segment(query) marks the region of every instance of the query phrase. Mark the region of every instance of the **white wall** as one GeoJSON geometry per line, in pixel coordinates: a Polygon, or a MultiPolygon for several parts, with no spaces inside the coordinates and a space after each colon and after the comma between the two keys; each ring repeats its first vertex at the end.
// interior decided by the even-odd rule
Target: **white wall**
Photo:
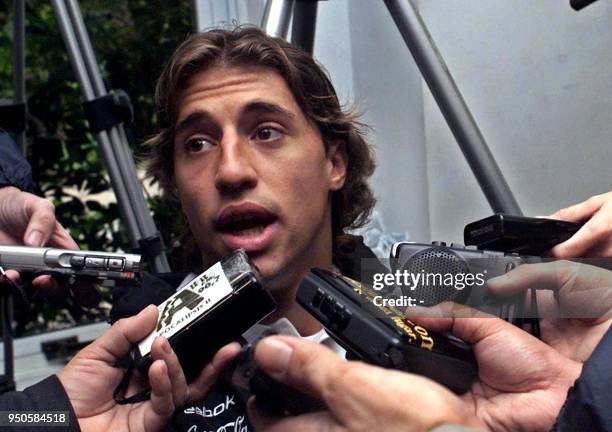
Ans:
{"type": "MultiPolygon", "coordinates": [[[[577,13],[570,8],[568,0],[490,0],[486,1],[428,0],[420,2],[420,10],[427,25],[524,213],[531,215],[544,215],[564,206],[581,201],[594,194],[612,189],[612,2],[601,0],[577,13]]],[[[425,117],[432,239],[461,240],[463,224],[492,213],[428,90],[424,90],[425,117]]]]}
{"type": "Polygon", "coordinates": [[[390,232],[407,232],[411,240],[425,240],[429,238],[429,225],[424,121],[423,116],[423,101],[420,75],[390,15],[382,2],[367,0],[350,0],[349,7],[354,88],[356,102],[364,111],[363,121],[372,127],[371,140],[376,147],[377,169],[372,182],[378,201],[377,210],[383,215],[385,229],[390,232]]]}

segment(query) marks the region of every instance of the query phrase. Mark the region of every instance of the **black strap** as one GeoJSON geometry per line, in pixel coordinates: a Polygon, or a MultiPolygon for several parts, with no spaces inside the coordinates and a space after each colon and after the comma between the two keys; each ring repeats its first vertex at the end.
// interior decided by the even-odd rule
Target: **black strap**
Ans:
{"type": "Polygon", "coordinates": [[[83,103],[85,114],[90,123],[91,130],[95,133],[110,129],[122,123],[128,125],[132,123],[133,119],[133,108],[129,96],[123,90],[117,89],[114,93],[90,100],[83,103]]]}
{"type": "MultiPolygon", "coordinates": [[[[26,310],[28,310],[30,304],[28,296],[25,289],[27,285],[31,280],[27,279],[25,283],[23,283],[13,281],[6,276],[4,269],[0,266],[0,282],[6,283],[8,285],[9,289],[8,293],[2,292],[2,295],[6,294],[10,294],[15,299],[23,305],[26,310]]],[[[24,275],[20,276],[20,280],[24,281],[22,280],[27,277],[24,275]]]]}
{"type": "Polygon", "coordinates": [[[113,393],[113,397],[116,403],[120,405],[140,403],[150,399],[151,391],[150,387],[140,392],[128,397],[121,398],[120,395],[124,394],[127,389],[130,379],[134,370],[134,366],[133,362],[130,362],[120,382],[115,389],[113,393]]]}

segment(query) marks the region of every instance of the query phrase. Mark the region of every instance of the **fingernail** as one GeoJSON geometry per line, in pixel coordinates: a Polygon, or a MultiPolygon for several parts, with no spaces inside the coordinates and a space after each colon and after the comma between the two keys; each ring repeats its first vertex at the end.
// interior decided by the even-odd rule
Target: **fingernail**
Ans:
{"type": "Polygon", "coordinates": [[[43,245],[43,233],[37,230],[33,230],[28,236],[26,240],[26,243],[31,246],[38,247],[44,246],[43,245]]]}
{"type": "Polygon", "coordinates": [[[263,365],[268,373],[282,373],[286,371],[294,349],[289,345],[277,339],[267,338],[260,341],[261,348],[268,351],[265,357],[265,365],[263,365]]]}
{"type": "Polygon", "coordinates": [[[172,349],[167,339],[164,338],[162,344],[162,348],[166,354],[170,354],[172,353],[172,349]]]}

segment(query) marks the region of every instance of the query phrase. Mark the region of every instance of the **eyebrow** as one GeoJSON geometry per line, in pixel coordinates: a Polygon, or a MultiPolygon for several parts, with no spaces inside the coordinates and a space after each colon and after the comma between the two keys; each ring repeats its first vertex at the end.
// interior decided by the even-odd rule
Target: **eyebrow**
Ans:
{"type": "Polygon", "coordinates": [[[192,127],[196,124],[206,121],[213,121],[213,118],[211,114],[204,110],[196,110],[190,114],[182,120],[176,125],[174,134],[178,135],[184,132],[192,127]]]}
{"type": "Polygon", "coordinates": [[[279,105],[273,103],[262,101],[253,101],[246,105],[242,112],[242,115],[260,112],[280,115],[286,118],[291,121],[295,119],[295,115],[290,111],[284,108],[279,105]]]}
{"type": "MultiPolygon", "coordinates": [[[[285,117],[288,121],[293,121],[296,117],[293,113],[277,104],[263,101],[254,101],[247,104],[245,108],[241,111],[241,116],[247,114],[266,113],[279,115],[285,117]]],[[[176,125],[174,135],[180,135],[198,123],[207,122],[214,122],[213,116],[205,110],[196,110],[191,113],[176,125]]]]}

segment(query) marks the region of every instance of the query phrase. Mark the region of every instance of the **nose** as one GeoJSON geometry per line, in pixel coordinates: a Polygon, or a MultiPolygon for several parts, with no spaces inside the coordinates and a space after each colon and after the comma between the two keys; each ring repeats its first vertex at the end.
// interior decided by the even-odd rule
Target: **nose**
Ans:
{"type": "Polygon", "coordinates": [[[227,193],[234,193],[255,187],[257,180],[256,172],[254,168],[252,159],[245,142],[238,136],[225,136],[220,144],[220,151],[216,176],[215,179],[215,185],[218,190],[227,193]]]}

